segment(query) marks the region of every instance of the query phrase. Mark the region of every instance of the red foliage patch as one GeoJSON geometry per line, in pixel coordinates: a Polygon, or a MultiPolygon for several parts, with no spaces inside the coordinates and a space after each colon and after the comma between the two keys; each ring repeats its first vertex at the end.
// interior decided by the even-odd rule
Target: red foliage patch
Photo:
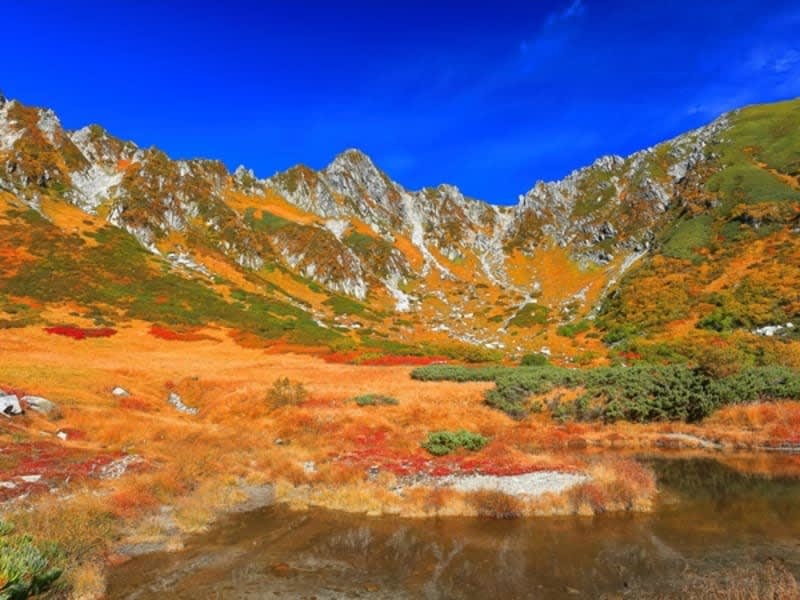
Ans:
{"type": "Polygon", "coordinates": [[[213,340],[213,337],[200,333],[195,330],[182,330],[180,331],[157,325],[152,325],[149,330],[150,335],[160,339],[172,341],[190,341],[213,340]]]}
{"type": "Polygon", "coordinates": [[[30,493],[47,492],[51,487],[64,485],[68,481],[97,477],[103,467],[122,456],[122,453],[110,453],[93,455],[87,452],[48,442],[26,442],[10,445],[0,448],[0,454],[4,459],[3,481],[10,482],[14,487],[0,487],[0,503],[30,493]],[[37,481],[24,481],[22,476],[41,476],[37,481]]]}
{"type": "Polygon", "coordinates": [[[793,446],[800,445],[800,429],[795,425],[789,424],[779,424],[773,427],[770,435],[772,444],[774,446],[789,445],[793,446]]]}
{"type": "Polygon", "coordinates": [[[357,352],[335,352],[324,355],[323,358],[327,363],[345,364],[349,364],[355,361],[359,355],[357,352]]]}
{"type": "Polygon", "coordinates": [[[158,500],[149,490],[121,490],[114,493],[111,497],[112,510],[117,515],[123,517],[132,517],[158,505],[158,500]]]}
{"type": "Polygon", "coordinates": [[[302,403],[302,407],[309,408],[334,408],[338,406],[340,402],[334,399],[326,398],[313,398],[313,397],[302,403]]]}
{"type": "Polygon", "coordinates": [[[119,400],[119,407],[130,410],[135,410],[145,412],[149,411],[153,408],[148,403],[142,400],[135,397],[124,397],[119,400]]]}
{"type": "Polygon", "coordinates": [[[366,469],[372,466],[377,466],[400,477],[422,475],[441,477],[452,475],[481,474],[503,476],[516,475],[543,470],[547,467],[509,452],[505,447],[497,445],[488,447],[479,453],[474,453],[463,451],[446,456],[434,457],[421,448],[412,452],[402,449],[391,448],[387,442],[387,431],[383,429],[365,429],[351,439],[355,449],[343,454],[332,453],[331,458],[351,466],[366,469]]]}
{"type": "Polygon", "coordinates": [[[87,436],[86,432],[77,429],[69,428],[59,430],[67,435],[67,439],[71,441],[82,440],[86,440],[87,436]]]}
{"type": "Polygon", "coordinates": [[[63,336],[78,340],[82,340],[88,338],[100,338],[113,336],[118,332],[112,328],[81,328],[73,326],[55,326],[45,328],[45,331],[50,334],[63,336]]]}

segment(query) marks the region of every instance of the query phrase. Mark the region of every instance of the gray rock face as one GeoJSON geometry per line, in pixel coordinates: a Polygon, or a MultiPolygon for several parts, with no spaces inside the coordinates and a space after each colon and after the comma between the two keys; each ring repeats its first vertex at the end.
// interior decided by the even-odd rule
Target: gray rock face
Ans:
{"type": "Polygon", "coordinates": [[[30,409],[50,417],[56,417],[60,416],[60,410],[57,404],[45,398],[37,396],[24,396],[21,401],[30,409]]]}
{"type": "Polygon", "coordinates": [[[15,395],[0,395],[0,413],[8,417],[20,415],[24,413],[24,412],[17,396],[15,395]]]}

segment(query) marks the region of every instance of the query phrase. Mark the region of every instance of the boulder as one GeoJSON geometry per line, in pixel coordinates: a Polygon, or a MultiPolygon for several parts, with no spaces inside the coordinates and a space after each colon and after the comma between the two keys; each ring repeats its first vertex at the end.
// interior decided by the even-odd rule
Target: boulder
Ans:
{"type": "Polygon", "coordinates": [[[20,415],[24,412],[17,396],[12,394],[13,395],[0,395],[0,413],[8,417],[13,416],[20,415]]]}
{"type": "Polygon", "coordinates": [[[60,417],[60,410],[57,404],[45,398],[36,396],[24,396],[21,401],[30,409],[52,418],[60,417]]]}

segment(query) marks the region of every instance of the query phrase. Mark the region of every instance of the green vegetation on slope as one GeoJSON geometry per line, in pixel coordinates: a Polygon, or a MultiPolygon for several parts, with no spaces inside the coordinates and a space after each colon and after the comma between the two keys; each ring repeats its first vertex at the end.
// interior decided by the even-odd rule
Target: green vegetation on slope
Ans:
{"type": "Polygon", "coordinates": [[[237,292],[234,302],[228,302],[212,284],[200,278],[191,279],[169,271],[169,266],[150,255],[130,234],[108,225],[90,236],[97,244],[90,244],[78,234],[65,234],[33,211],[9,213],[13,221],[7,225],[0,225],[0,234],[9,246],[27,248],[34,256],[33,260],[27,260],[11,274],[0,278],[0,293],[6,296],[25,297],[39,301],[55,303],[73,301],[86,308],[90,314],[101,315],[113,320],[121,312],[125,317],[172,325],[200,325],[215,323],[244,330],[268,339],[283,337],[298,343],[326,343],[341,338],[340,334],[318,326],[307,312],[283,302],[262,295],[237,292]]]}
{"type": "Polygon", "coordinates": [[[683,365],[658,365],[643,364],[632,367],[608,367],[582,370],[551,367],[467,368],[438,365],[418,368],[411,373],[413,378],[426,381],[495,381],[496,387],[486,392],[486,403],[518,419],[542,409],[541,400],[536,398],[557,388],[574,389],[581,392],[575,400],[563,404],[558,396],[552,398],[547,408],[553,416],[562,419],[645,422],[650,421],[699,421],[720,407],[729,404],[769,400],[800,399],[800,371],[781,367],[755,367],[724,377],[715,377],[702,370],[683,365]]]}

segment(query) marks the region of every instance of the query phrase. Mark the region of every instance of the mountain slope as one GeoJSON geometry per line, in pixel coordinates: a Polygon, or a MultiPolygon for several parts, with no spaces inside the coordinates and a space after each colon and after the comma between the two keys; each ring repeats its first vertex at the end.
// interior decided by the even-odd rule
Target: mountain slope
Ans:
{"type": "Polygon", "coordinates": [[[394,181],[359,150],[346,150],[319,172],[301,165],[262,180],[242,166],[231,174],[219,161],[173,160],[156,148],[142,149],[95,126],[65,132],[54,112],[0,99],[0,242],[3,322],[9,325],[52,319],[67,304],[73,313],[105,322],[133,318],[176,325],[214,322],[260,335],[303,342],[388,346],[391,340],[466,343],[516,353],[545,347],[560,355],[590,361],[607,353],[604,337],[614,353],[635,354],[664,340],[691,339],[739,331],[760,343],[750,330],[785,325],[798,317],[797,287],[798,139],[800,101],[752,107],[726,115],[707,126],[628,157],[607,156],[557,182],[539,182],[511,207],[499,207],[466,197],[452,185],[410,191],[394,181]],[[739,277],[749,265],[754,273],[739,277]]]}

